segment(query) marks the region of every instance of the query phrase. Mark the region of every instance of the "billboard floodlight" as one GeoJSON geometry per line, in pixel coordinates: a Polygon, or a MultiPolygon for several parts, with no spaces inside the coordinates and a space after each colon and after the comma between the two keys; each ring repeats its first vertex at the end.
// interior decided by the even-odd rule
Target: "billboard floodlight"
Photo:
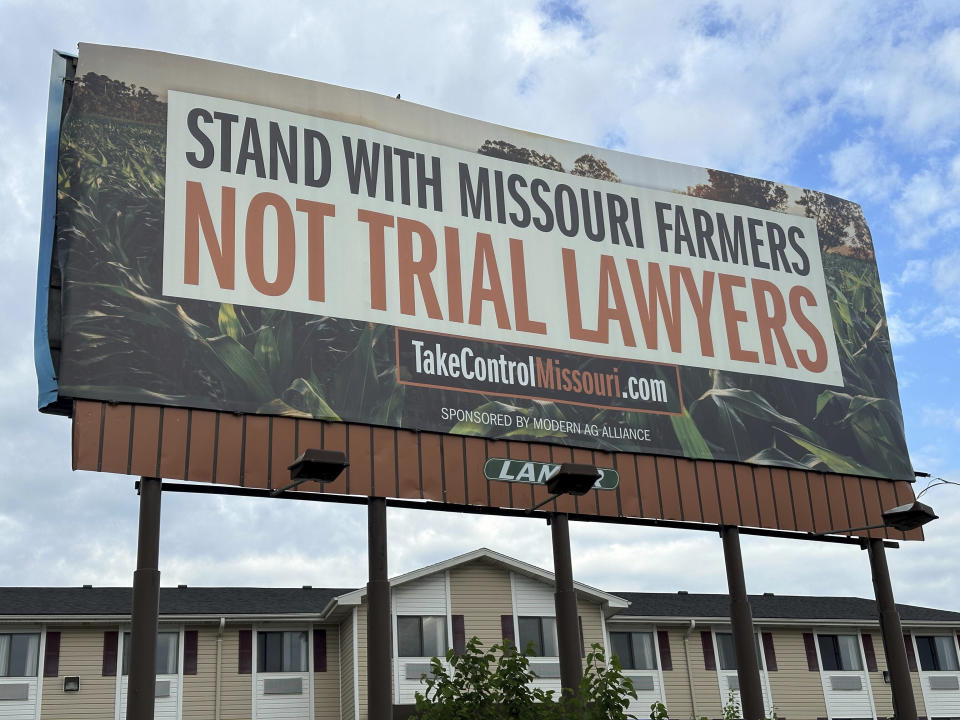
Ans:
{"type": "Polygon", "coordinates": [[[918,501],[892,508],[882,512],[883,523],[866,526],[841,529],[834,529],[812,534],[816,537],[835,533],[845,533],[863,530],[879,529],[888,527],[904,532],[916,529],[938,518],[938,517],[930,506],[918,501]]]}
{"type": "Polygon", "coordinates": [[[596,467],[588,464],[564,463],[554,468],[546,478],[546,487],[551,496],[530,508],[527,512],[531,512],[561,495],[566,495],[582,496],[592,489],[603,476],[603,472],[596,467]]]}
{"type": "Polygon", "coordinates": [[[340,451],[320,449],[307,449],[289,466],[291,483],[285,487],[271,492],[271,496],[275,497],[299,485],[304,482],[311,481],[322,483],[334,481],[349,464],[344,453],[340,451]]]}

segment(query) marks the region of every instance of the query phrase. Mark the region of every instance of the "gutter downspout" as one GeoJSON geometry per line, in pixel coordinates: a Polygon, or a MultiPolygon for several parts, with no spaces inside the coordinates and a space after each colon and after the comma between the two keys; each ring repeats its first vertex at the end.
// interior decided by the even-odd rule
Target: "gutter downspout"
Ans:
{"type": "Polygon", "coordinates": [[[689,689],[692,705],[694,718],[700,718],[700,714],[698,710],[695,690],[695,686],[693,677],[688,643],[689,637],[696,627],[696,622],[693,618],[689,620],[690,625],[684,634],[683,643],[689,689]]]}
{"type": "Polygon", "coordinates": [[[223,635],[226,619],[221,616],[218,630],[217,639],[216,669],[215,708],[215,720],[220,720],[221,716],[221,677],[222,655],[222,645],[223,635]]]}

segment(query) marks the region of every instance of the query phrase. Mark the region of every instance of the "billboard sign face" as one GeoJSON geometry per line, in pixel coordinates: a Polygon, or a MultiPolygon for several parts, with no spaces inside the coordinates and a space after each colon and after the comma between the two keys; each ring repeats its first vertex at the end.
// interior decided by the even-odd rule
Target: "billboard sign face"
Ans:
{"type": "Polygon", "coordinates": [[[182,57],[81,44],[76,87],[61,135],[56,255],[63,278],[63,350],[58,377],[60,398],[81,398],[339,420],[411,429],[899,478],[913,477],[904,442],[896,382],[869,232],[858,206],[821,193],[554,140],[435,111],[394,99],[182,57]]]}

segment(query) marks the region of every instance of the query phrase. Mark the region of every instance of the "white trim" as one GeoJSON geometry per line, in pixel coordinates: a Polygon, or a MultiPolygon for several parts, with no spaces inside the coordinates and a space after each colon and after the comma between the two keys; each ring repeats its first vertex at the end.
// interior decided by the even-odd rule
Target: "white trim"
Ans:
{"type": "Polygon", "coordinates": [[[858,644],[860,648],[861,657],[863,668],[863,674],[871,709],[872,718],[877,718],[877,713],[875,701],[870,678],[870,672],[867,666],[866,657],[863,645],[863,632],[858,628],[857,631],[858,644]]]}
{"type": "MultiPolygon", "coordinates": [[[[480,549],[458,556],[400,575],[390,580],[391,587],[399,585],[461,565],[480,559],[485,559],[515,572],[552,585],[556,582],[553,573],[516,559],[485,548],[480,549]]],[[[599,600],[603,606],[612,610],[629,608],[629,602],[620,597],[578,582],[573,582],[576,591],[599,600]]],[[[366,594],[366,588],[362,587],[333,599],[321,613],[326,616],[333,612],[337,605],[357,606],[366,594]]]]}
{"type": "Polygon", "coordinates": [[[258,664],[257,660],[258,642],[257,633],[259,627],[255,624],[251,626],[251,719],[257,718],[257,676],[258,664]]]}
{"type": "Polygon", "coordinates": [[[123,674],[122,672],[123,656],[123,641],[126,625],[121,624],[118,627],[117,647],[115,677],[115,720],[120,720],[122,712],[121,709],[121,690],[123,674]]]}
{"type": "Polygon", "coordinates": [[[515,574],[511,570],[510,574],[511,596],[511,604],[513,628],[513,641],[514,647],[520,649],[522,653],[523,649],[519,647],[519,634],[516,591],[515,574]]]}
{"type": "Polygon", "coordinates": [[[41,720],[42,695],[43,681],[45,673],[45,654],[46,636],[47,632],[46,625],[42,625],[40,631],[37,666],[37,688],[35,700],[35,720],[41,720]]]}
{"type": "Polygon", "coordinates": [[[358,617],[359,619],[358,607],[354,607],[353,612],[353,630],[352,634],[353,654],[353,668],[354,682],[353,686],[354,698],[354,720],[360,720],[359,707],[359,667],[358,644],[358,617]]]}
{"type": "Polygon", "coordinates": [[[610,660],[610,652],[607,635],[607,632],[604,614],[601,609],[600,613],[601,631],[601,640],[604,650],[604,655],[607,663],[609,664],[610,660]]]}
{"type": "Polygon", "coordinates": [[[393,673],[393,688],[394,704],[399,704],[400,684],[400,669],[398,639],[398,618],[396,594],[391,593],[391,626],[392,646],[391,658],[393,673]]]}
{"type": "MultiPolygon", "coordinates": [[[[666,705],[666,693],[665,689],[662,662],[660,655],[660,647],[658,629],[655,624],[652,628],[652,641],[655,653],[656,654],[660,701],[666,705]]],[[[684,649],[685,659],[688,659],[688,646],[685,644],[684,649]]],[[[695,697],[691,696],[691,706],[695,707],[695,697]]],[[[668,635],[668,644],[669,642],[669,633],[668,635]]],[[[688,674],[691,678],[693,676],[688,674]]]]}
{"type": "MultiPolygon", "coordinates": [[[[181,624],[179,630],[179,635],[178,644],[179,648],[178,669],[178,685],[177,708],[177,720],[182,720],[183,716],[182,708],[184,689],[184,669],[185,647],[185,626],[181,624]]],[[[198,635],[198,646],[199,644],[199,633],[198,635]]],[[[199,654],[199,646],[198,648],[198,656],[199,654]]]]}
{"type": "Polygon", "coordinates": [[[311,623],[307,628],[308,651],[308,689],[309,711],[309,719],[314,720],[315,711],[314,702],[314,676],[316,671],[314,664],[314,627],[311,623]]]}
{"type": "Polygon", "coordinates": [[[445,594],[447,625],[447,638],[448,642],[447,649],[452,649],[454,640],[453,636],[452,619],[451,594],[451,583],[450,572],[449,569],[444,572],[445,584],[445,594]]]}
{"type": "MultiPolygon", "coordinates": [[[[337,661],[338,685],[338,716],[339,720],[343,720],[343,666],[343,651],[341,625],[337,624],[337,644],[338,648],[337,661]]],[[[329,667],[329,657],[328,659],[328,669],[329,667]]],[[[218,717],[216,720],[220,720],[218,717]]],[[[329,641],[328,646],[329,649],[329,641]]]]}

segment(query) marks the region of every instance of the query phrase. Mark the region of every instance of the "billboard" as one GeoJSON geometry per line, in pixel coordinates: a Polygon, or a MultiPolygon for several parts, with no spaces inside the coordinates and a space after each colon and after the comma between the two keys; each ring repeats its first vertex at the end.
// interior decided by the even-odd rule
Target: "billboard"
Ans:
{"type": "Polygon", "coordinates": [[[432,110],[402,100],[162,53],[81,44],[74,88],[60,134],[54,270],[62,278],[61,313],[45,315],[63,324],[55,397],[339,421],[472,436],[900,479],[912,479],[872,243],[860,207],[829,195],[717,171],[663,162],[530,134],[432,110]]]}

